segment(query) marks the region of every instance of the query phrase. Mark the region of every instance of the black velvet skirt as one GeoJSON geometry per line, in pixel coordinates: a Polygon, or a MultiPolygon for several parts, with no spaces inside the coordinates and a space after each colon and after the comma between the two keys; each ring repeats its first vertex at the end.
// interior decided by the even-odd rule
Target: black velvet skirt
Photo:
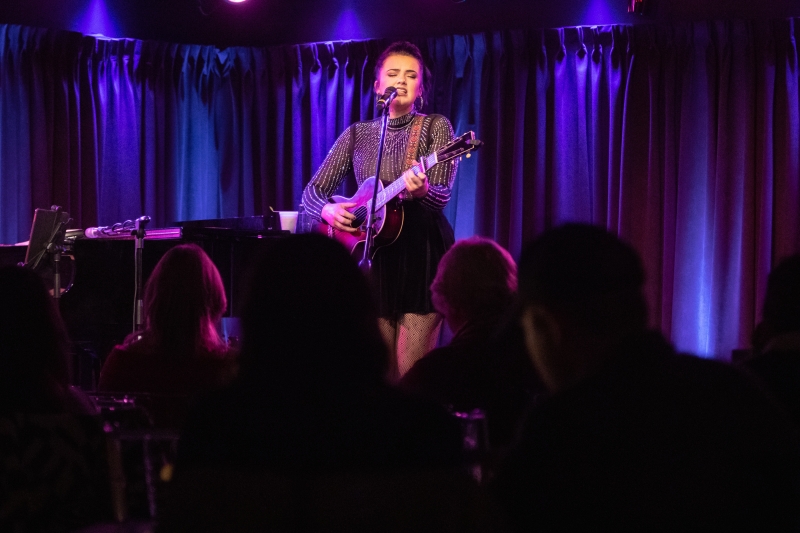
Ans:
{"type": "Polygon", "coordinates": [[[379,314],[382,318],[397,319],[400,315],[409,313],[427,314],[435,311],[431,302],[430,285],[436,274],[436,270],[441,258],[454,242],[454,233],[450,224],[442,212],[428,210],[415,201],[403,202],[404,214],[403,227],[396,241],[390,245],[378,249],[373,260],[373,282],[376,288],[379,314]]]}

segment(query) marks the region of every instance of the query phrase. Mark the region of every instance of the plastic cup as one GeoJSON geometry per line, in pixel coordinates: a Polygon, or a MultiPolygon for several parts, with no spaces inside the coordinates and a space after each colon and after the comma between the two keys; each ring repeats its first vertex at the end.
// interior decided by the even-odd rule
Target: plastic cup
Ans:
{"type": "Polygon", "coordinates": [[[296,230],[298,211],[278,211],[280,217],[281,227],[282,230],[287,230],[291,233],[295,233],[296,230]]]}

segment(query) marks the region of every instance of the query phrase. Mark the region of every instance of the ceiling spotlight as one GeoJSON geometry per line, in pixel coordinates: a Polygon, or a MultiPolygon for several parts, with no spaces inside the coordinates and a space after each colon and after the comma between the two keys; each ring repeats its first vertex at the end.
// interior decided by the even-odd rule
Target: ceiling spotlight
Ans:
{"type": "Polygon", "coordinates": [[[247,0],[225,0],[227,3],[236,4],[242,3],[246,1],[247,0]]]}

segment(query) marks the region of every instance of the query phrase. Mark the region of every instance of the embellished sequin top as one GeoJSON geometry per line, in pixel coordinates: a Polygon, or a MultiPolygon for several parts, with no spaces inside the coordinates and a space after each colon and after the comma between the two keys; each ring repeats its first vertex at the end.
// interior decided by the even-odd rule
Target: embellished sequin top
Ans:
{"type": "MultiPolygon", "coordinates": [[[[303,192],[302,202],[306,212],[320,220],[323,208],[349,172],[353,171],[358,187],[375,172],[381,125],[381,118],[370,121],[354,123],[339,136],[320,167],[303,192]]],[[[412,113],[389,120],[386,136],[380,179],[386,184],[400,177],[404,170],[404,162],[411,131],[411,124],[416,113],[412,113]]],[[[425,196],[416,200],[427,209],[441,211],[450,199],[451,189],[457,168],[457,160],[439,164],[428,171],[429,189],[425,196]]],[[[423,122],[419,140],[419,156],[427,155],[450,142],[454,136],[452,127],[448,119],[442,115],[431,114],[423,122]]]]}

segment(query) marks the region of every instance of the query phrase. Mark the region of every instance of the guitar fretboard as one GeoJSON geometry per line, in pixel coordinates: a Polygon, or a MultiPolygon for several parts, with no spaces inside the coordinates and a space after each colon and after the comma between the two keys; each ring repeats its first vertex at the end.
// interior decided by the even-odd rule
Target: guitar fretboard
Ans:
{"type": "MultiPolygon", "coordinates": [[[[382,207],[405,189],[405,180],[398,178],[383,189],[377,196],[377,204],[376,211],[382,207]]],[[[419,164],[411,167],[417,172],[425,172],[437,164],[438,164],[438,153],[435,152],[427,156],[423,157],[419,164]]],[[[371,209],[372,201],[370,199],[366,205],[368,210],[371,209]]]]}

